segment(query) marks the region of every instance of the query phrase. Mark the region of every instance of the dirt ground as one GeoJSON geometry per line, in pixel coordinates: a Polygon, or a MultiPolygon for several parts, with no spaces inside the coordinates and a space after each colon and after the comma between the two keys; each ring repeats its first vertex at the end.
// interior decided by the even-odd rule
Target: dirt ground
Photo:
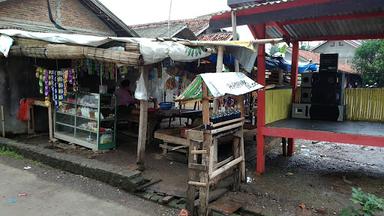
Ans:
{"type": "MultiPolygon", "coordinates": [[[[254,176],[255,164],[255,144],[252,138],[246,140],[247,170],[247,184],[243,185],[241,191],[228,193],[216,202],[238,202],[243,206],[243,210],[263,215],[337,215],[341,209],[351,205],[350,199],[352,187],[360,187],[364,191],[384,197],[384,148],[364,147],[354,145],[338,144],[322,142],[314,143],[310,141],[298,140],[295,155],[291,157],[282,157],[280,145],[274,145],[268,149],[266,161],[266,173],[261,176],[254,176]]],[[[159,149],[150,144],[147,149],[145,177],[161,181],[149,188],[156,191],[164,192],[171,195],[184,196],[186,191],[187,171],[187,164],[170,160],[164,157],[159,149]]],[[[136,139],[127,139],[115,150],[100,154],[81,148],[56,149],[62,151],[125,167],[129,169],[135,169],[136,151],[136,139]]],[[[19,137],[18,140],[32,144],[45,145],[43,141],[47,137],[37,137],[28,139],[19,137]]],[[[179,159],[183,160],[183,155],[178,155],[179,159]]]]}

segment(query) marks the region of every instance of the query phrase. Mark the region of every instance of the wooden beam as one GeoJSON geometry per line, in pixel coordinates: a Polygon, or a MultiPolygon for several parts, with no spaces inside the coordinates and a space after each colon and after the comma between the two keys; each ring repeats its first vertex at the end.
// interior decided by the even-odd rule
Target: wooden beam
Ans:
{"type": "MultiPolygon", "coordinates": [[[[137,163],[139,170],[144,170],[145,147],[146,145],[148,117],[148,101],[146,100],[140,100],[140,107],[139,128],[138,144],[137,151],[137,163]]],[[[139,67],[140,72],[144,77],[145,88],[147,89],[147,85],[148,81],[147,82],[148,77],[143,65],[142,67],[139,67]]]]}

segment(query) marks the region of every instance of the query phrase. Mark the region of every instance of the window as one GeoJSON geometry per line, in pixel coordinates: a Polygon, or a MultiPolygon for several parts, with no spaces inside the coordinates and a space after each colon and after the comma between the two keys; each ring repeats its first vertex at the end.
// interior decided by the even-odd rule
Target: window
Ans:
{"type": "Polygon", "coordinates": [[[331,42],[330,47],[335,47],[335,42],[331,42]]]}
{"type": "Polygon", "coordinates": [[[344,45],[342,41],[340,41],[339,44],[339,46],[343,46],[344,45]]]}

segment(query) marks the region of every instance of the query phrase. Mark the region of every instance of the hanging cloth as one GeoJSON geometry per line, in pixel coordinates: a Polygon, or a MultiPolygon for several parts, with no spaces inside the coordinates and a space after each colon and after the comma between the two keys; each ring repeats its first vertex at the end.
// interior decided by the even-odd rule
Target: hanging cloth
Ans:
{"type": "Polygon", "coordinates": [[[32,99],[21,99],[20,102],[19,111],[18,109],[17,119],[19,119],[21,121],[29,121],[30,117],[30,106],[33,104],[34,100],[32,99]]]}

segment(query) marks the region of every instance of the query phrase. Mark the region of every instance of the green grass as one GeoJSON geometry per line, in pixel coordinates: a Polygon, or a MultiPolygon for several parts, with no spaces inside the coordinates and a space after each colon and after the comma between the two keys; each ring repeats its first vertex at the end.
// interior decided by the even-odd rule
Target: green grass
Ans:
{"type": "Polygon", "coordinates": [[[0,149],[0,157],[7,157],[20,160],[24,157],[14,151],[10,150],[7,148],[3,146],[1,146],[0,149]]]}

